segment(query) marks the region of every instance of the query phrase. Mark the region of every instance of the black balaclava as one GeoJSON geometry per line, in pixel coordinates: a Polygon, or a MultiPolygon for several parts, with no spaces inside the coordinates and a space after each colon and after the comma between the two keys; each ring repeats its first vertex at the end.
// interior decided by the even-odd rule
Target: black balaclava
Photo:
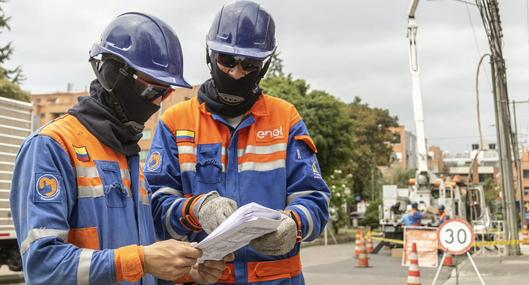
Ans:
{"type": "Polygon", "coordinates": [[[217,54],[213,51],[210,58],[211,72],[211,79],[203,83],[199,90],[199,100],[205,103],[208,110],[219,115],[229,117],[236,117],[245,113],[249,110],[259,98],[262,92],[258,85],[266,70],[262,69],[254,71],[239,79],[235,79],[220,69],[217,64],[217,54]]]}
{"type": "Polygon", "coordinates": [[[94,80],[90,85],[90,96],[82,96],[78,98],[79,103],[67,111],[74,116],[96,137],[103,143],[116,151],[128,156],[137,155],[141,149],[138,143],[143,134],[132,128],[126,126],[118,117],[115,111],[108,103],[107,97],[112,96],[103,88],[98,80],[94,80]]]}
{"type": "Polygon", "coordinates": [[[135,81],[130,70],[127,70],[124,64],[115,60],[111,59],[104,61],[100,69],[100,81],[105,81],[101,84],[105,89],[109,96],[105,96],[104,100],[116,113],[121,121],[130,128],[139,133],[143,131],[145,122],[155,113],[159,110],[160,106],[149,101],[140,95],[134,87],[135,81]]]}

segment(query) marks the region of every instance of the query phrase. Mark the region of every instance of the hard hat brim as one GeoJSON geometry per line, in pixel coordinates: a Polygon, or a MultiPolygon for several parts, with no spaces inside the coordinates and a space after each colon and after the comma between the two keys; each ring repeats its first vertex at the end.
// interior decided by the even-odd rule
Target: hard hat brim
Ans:
{"type": "Polygon", "coordinates": [[[207,41],[207,47],[213,51],[221,53],[229,54],[233,55],[244,56],[261,60],[265,59],[270,56],[275,52],[276,48],[275,46],[272,50],[266,50],[254,48],[240,48],[228,45],[213,41],[207,41]]]}

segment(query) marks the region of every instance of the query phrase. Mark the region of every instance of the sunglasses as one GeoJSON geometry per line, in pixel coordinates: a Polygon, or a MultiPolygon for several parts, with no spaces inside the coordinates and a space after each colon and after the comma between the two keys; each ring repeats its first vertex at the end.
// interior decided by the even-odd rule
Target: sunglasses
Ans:
{"type": "Polygon", "coordinates": [[[146,100],[151,101],[155,100],[160,97],[162,97],[162,101],[166,99],[170,95],[174,89],[170,86],[163,86],[148,82],[135,74],[132,75],[134,82],[134,87],[139,95],[145,98],[146,100]]]}
{"type": "Polygon", "coordinates": [[[217,62],[222,65],[228,68],[233,68],[239,64],[240,64],[245,71],[253,72],[261,69],[263,65],[263,60],[255,59],[248,58],[243,56],[237,56],[226,54],[219,53],[217,56],[217,62]]]}

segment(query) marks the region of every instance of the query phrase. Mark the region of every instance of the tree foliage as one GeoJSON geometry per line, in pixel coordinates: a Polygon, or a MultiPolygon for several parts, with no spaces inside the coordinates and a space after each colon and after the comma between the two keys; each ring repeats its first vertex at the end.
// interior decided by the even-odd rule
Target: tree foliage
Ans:
{"type": "MultiPolygon", "coordinates": [[[[0,46],[0,96],[18,100],[30,101],[30,97],[29,93],[21,89],[19,85],[25,78],[23,74],[20,66],[13,69],[9,69],[5,67],[5,63],[9,60],[13,53],[14,49],[11,42],[8,42],[7,44],[0,46]]],[[[10,30],[9,21],[10,17],[6,16],[2,6],[0,6],[0,35],[5,30],[10,30]]],[[[5,0],[0,0],[0,4],[5,3],[5,0]]]]}
{"type": "Polygon", "coordinates": [[[349,185],[352,185],[352,174],[344,171],[339,170],[335,170],[332,174],[328,176],[326,180],[333,194],[331,198],[330,205],[335,211],[335,216],[331,215],[331,219],[333,219],[335,231],[344,226],[345,226],[348,218],[348,214],[346,205],[351,205],[353,200],[352,194],[352,190],[349,185]]]}
{"type": "Polygon", "coordinates": [[[356,97],[353,102],[348,104],[348,110],[350,118],[355,122],[355,131],[354,142],[356,147],[354,153],[352,168],[351,170],[354,174],[353,188],[355,193],[362,196],[376,198],[379,193],[370,193],[374,190],[382,176],[377,166],[388,166],[391,162],[392,149],[390,143],[395,138],[388,128],[397,126],[397,118],[390,115],[388,110],[377,108],[372,108],[367,104],[362,102],[360,98],[356,97]]]}

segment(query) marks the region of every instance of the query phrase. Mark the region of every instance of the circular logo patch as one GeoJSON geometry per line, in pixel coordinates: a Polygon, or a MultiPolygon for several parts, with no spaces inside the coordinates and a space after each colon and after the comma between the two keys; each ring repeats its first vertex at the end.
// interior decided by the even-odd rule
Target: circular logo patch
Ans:
{"type": "Polygon", "coordinates": [[[152,171],[154,171],[158,169],[160,167],[162,159],[161,154],[157,151],[156,151],[151,154],[151,155],[148,162],[148,169],[152,171]]]}
{"type": "Polygon", "coordinates": [[[60,191],[60,187],[58,179],[54,176],[50,174],[44,174],[38,178],[36,185],[36,190],[41,199],[46,200],[52,200],[54,199],[59,195],[60,191]]]}

